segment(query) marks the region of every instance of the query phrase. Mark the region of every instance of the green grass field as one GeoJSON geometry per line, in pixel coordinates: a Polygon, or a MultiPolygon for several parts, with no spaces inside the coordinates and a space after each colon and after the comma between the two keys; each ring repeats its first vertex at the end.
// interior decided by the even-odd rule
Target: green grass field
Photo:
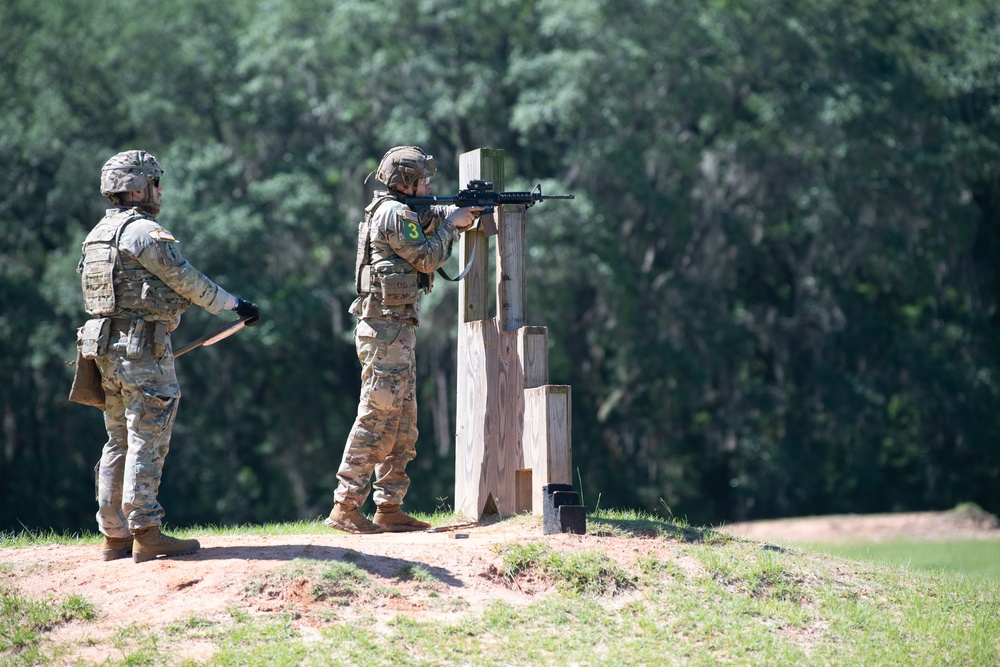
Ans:
{"type": "Polygon", "coordinates": [[[928,541],[849,542],[826,544],[810,544],[807,548],[845,558],[892,565],[898,565],[919,570],[960,573],[973,577],[987,577],[1000,582],[1000,539],[990,540],[928,541]]]}
{"type": "MultiPolygon", "coordinates": [[[[54,598],[33,599],[18,589],[18,576],[44,565],[5,562],[8,550],[59,544],[95,544],[96,536],[3,535],[0,548],[0,665],[350,665],[658,665],[865,666],[1000,665],[1000,578],[995,561],[999,542],[925,543],[783,546],[749,541],[647,515],[605,510],[588,515],[588,534],[611,539],[582,539],[578,548],[562,549],[541,538],[531,516],[501,521],[511,538],[493,547],[495,585],[514,589],[529,582],[544,592],[523,603],[497,601],[476,612],[463,613],[462,585],[438,579],[432,570],[399,556],[405,566],[392,576],[380,575],[356,562],[360,554],[349,550],[343,558],[297,558],[245,579],[242,596],[212,614],[195,614],[166,626],[144,625],[137,609],[137,622],[101,632],[102,599],[87,600],[69,587],[54,598]],[[256,603],[288,589],[310,592],[314,606],[288,605],[261,612],[256,603]],[[415,615],[395,612],[387,603],[401,601],[406,590],[408,604],[418,604],[430,613],[415,615]],[[197,657],[180,655],[178,646],[201,645],[197,657]],[[341,615],[345,608],[361,610],[362,618],[341,615]],[[615,560],[600,545],[615,548],[615,560]],[[72,624],[75,632],[56,632],[72,624]]],[[[200,535],[327,534],[318,521],[195,531],[200,535]]],[[[435,524],[448,517],[430,517],[435,524]]]]}

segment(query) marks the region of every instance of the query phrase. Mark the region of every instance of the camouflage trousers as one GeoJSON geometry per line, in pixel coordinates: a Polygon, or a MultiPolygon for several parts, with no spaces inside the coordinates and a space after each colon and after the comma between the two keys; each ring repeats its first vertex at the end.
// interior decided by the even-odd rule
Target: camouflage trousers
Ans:
{"type": "Polygon", "coordinates": [[[338,474],[339,483],[334,495],[336,502],[358,507],[364,504],[372,488],[372,476],[374,472],[374,500],[377,505],[402,503],[410,482],[405,466],[416,456],[415,446],[418,435],[417,423],[415,347],[416,338],[414,325],[408,321],[376,318],[359,320],[355,335],[356,350],[362,366],[362,385],[357,415],[346,444],[338,474]]]}
{"type": "Polygon", "coordinates": [[[153,358],[148,345],[144,347],[141,357],[132,360],[126,356],[123,344],[109,347],[106,354],[96,358],[106,396],[104,417],[108,438],[96,469],[98,510],[97,521],[103,535],[120,538],[129,536],[132,530],[161,524],[165,512],[157,500],[163,464],[168,451],[171,434],[181,393],[176,377],[172,351],[168,343],[166,354],[159,361],[153,358]]]}

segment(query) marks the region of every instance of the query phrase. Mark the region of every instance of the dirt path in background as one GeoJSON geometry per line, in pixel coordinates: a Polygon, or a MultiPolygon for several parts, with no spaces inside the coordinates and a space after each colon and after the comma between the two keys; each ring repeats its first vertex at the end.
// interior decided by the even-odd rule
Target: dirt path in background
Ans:
{"type": "MultiPolygon", "coordinates": [[[[137,564],[129,559],[109,562],[100,560],[98,543],[80,546],[43,546],[0,550],[0,586],[13,587],[29,598],[60,601],[76,593],[96,606],[99,616],[93,623],[72,622],[49,633],[54,642],[75,647],[71,658],[97,662],[121,652],[113,648],[115,632],[132,624],[157,629],[195,617],[222,623],[231,622],[233,613],[258,614],[280,611],[291,612],[297,629],[307,636],[332,621],[360,618],[390,619],[400,613],[420,620],[453,620],[480,612],[493,602],[527,603],[550,591],[545,582],[520,579],[512,587],[501,574],[500,549],[510,543],[543,540],[550,548],[566,551],[600,551],[630,568],[640,555],[678,562],[676,542],[664,538],[622,537],[591,533],[584,535],[542,535],[540,521],[530,517],[448,533],[411,533],[357,536],[332,531],[316,535],[278,536],[206,537],[198,554],[137,564]],[[308,577],[280,576],[297,558],[307,562],[351,562],[377,581],[362,597],[317,600],[308,577]],[[411,576],[415,567],[428,572],[430,577],[411,576]],[[378,593],[391,588],[400,595],[378,593]]],[[[732,524],[717,529],[754,540],[822,541],[852,539],[997,539],[1000,550],[1000,521],[985,512],[951,512],[857,516],[851,515],[732,524]]],[[[214,649],[209,643],[187,642],[171,651],[196,660],[208,657],[214,649]]]]}
{"type": "Polygon", "coordinates": [[[921,540],[950,540],[1000,537],[1000,519],[975,507],[942,512],[926,512],[859,515],[833,515],[803,518],[794,518],[738,523],[722,526],[718,530],[749,539],[760,540],[785,540],[798,542],[877,541],[906,539],[921,540]]]}

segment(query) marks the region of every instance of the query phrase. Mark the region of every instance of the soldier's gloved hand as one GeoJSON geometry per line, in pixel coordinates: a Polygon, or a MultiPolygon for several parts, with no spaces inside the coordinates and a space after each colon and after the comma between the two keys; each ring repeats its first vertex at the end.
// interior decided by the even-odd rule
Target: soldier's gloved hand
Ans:
{"type": "Polygon", "coordinates": [[[260,312],[259,308],[255,303],[238,298],[235,311],[239,317],[249,317],[245,323],[246,326],[254,326],[260,322],[260,312]]]}

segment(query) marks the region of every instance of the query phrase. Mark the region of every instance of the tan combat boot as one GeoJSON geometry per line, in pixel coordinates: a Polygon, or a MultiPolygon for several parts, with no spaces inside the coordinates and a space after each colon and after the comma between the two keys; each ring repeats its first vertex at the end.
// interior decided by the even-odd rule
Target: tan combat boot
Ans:
{"type": "Polygon", "coordinates": [[[133,539],[131,536],[126,538],[116,538],[105,536],[102,547],[102,560],[107,561],[126,558],[132,555],[133,543],[133,539]]]}
{"type": "Polygon", "coordinates": [[[375,534],[383,532],[382,528],[368,520],[357,508],[337,502],[324,522],[330,528],[356,534],[375,534]]]}
{"type": "Polygon", "coordinates": [[[135,563],[141,563],[154,559],[158,556],[172,556],[192,554],[200,548],[199,541],[192,539],[185,540],[172,537],[160,532],[160,526],[151,526],[133,531],[134,540],[133,551],[133,559],[135,563]]]}
{"type": "Polygon", "coordinates": [[[375,524],[381,527],[385,532],[406,532],[424,530],[430,527],[430,524],[416,519],[406,514],[399,509],[399,505],[387,504],[379,506],[373,518],[375,524]]]}

